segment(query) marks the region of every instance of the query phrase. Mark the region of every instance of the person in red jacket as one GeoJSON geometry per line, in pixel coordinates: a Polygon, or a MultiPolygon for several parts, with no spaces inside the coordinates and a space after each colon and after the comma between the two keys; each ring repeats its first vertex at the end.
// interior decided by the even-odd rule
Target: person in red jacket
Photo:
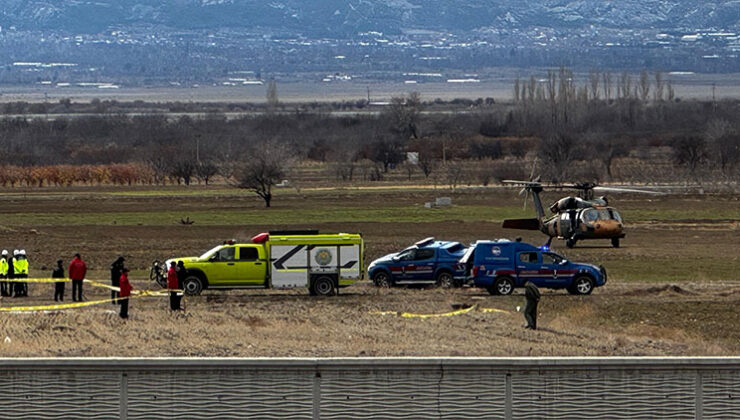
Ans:
{"type": "Polygon", "coordinates": [[[128,277],[129,268],[123,268],[121,276],[119,281],[120,295],[120,317],[124,319],[128,318],[129,297],[133,288],[130,283],[128,277]]]}
{"type": "Polygon", "coordinates": [[[170,306],[171,310],[180,310],[180,303],[177,294],[174,290],[179,288],[178,279],[178,275],[175,261],[171,261],[167,276],[167,286],[170,291],[170,306]]]}
{"type": "Polygon", "coordinates": [[[87,268],[86,263],[81,258],[80,254],[78,252],[74,257],[69,266],[68,271],[69,277],[72,281],[72,295],[73,301],[82,301],[82,290],[83,280],[85,279],[87,268]]]}

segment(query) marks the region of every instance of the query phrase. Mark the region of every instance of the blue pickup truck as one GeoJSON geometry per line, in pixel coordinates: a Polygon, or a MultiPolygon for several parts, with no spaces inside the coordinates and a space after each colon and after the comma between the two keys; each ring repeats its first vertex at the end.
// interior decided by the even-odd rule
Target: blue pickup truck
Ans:
{"type": "Polygon", "coordinates": [[[465,271],[465,266],[459,263],[467,248],[459,242],[437,241],[433,238],[427,238],[399,252],[387,255],[373,261],[368,268],[368,273],[374,284],[380,287],[389,287],[397,285],[420,284],[436,284],[443,287],[459,287],[464,279],[465,271]]]}
{"type": "Polygon", "coordinates": [[[591,293],[595,287],[602,286],[607,282],[607,276],[604,267],[572,262],[546,248],[542,249],[530,244],[518,241],[499,240],[495,241],[478,241],[470,247],[460,261],[466,268],[467,277],[476,287],[485,288],[492,294],[510,295],[515,287],[523,287],[526,281],[531,281],[539,287],[558,289],[565,289],[572,294],[586,295],[591,293]]]}

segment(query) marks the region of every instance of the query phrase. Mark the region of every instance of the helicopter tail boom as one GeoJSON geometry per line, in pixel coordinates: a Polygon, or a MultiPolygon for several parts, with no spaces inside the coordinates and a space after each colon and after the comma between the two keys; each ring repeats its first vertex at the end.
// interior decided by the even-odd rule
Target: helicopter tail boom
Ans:
{"type": "Polygon", "coordinates": [[[535,218],[528,218],[524,219],[507,219],[503,221],[502,227],[510,229],[531,230],[540,230],[541,224],[540,220],[535,218]]]}

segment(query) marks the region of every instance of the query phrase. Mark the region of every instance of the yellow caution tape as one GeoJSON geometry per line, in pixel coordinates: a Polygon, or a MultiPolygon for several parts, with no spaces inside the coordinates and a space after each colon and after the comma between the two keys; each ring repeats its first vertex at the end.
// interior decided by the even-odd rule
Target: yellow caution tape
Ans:
{"type": "MultiPolygon", "coordinates": [[[[84,307],[107,303],[115,302],[127,298],[113,298],[91,301],[79,302],[75,302],[64,304],[40,305],[4,307],[0,306],[0,312],[25,312],[32,311],[55,310],[71,309],[84,307]]],[[[133,290],[128,298],[151,297],[167,297],[173,291],[181,295],[183,291],[179,289],[165,289],[163,290],[133,290]]],[[[117,291],[121,291],[118,287],[106,285],[95,281],[86,279],[84,281],[94,286],[106,288],[117,291]]],[[[22,281],[26,279],[14,279],[12,280],[22,281]]],[[[52,279],[57,282],[60,279],[52,279]]],[[[35,280],[45,280],[43,279],[32,279],[35,280]]]]}
{"type": "Polygon", "coordinates": [[[479,307],[478,309],[483,312],[492,313],[510,313],[510,311],[494,308],[481,308],[479,307]]]}
{"type": "Polygon", "coordinates": [[[45,283],[66,282],[71,280],[67,278],[4,278],[0,280],[0,281],[5,282],[16,282],[39,283],[45,283]]]}
{"type": "MultiPolygon", "coordinates": [[[[75,302],[64,304],[42,305],[23,306],[5,307],[0,307],[0,312],[13,312],[49,310],[57,310],[77,308],[113,302],[127,298],[114,298],[112,299],[107,299],[91,301],[75,302]]],[[[144,291],[137,295],[128,296],[132,298],[150,296],[158,296],[155,294],[149,294],[148,291],[144,291]]]]}
{"type": "Polygon", "coordinates": [[[479,310],[483,312],[511,313],[507,311],[495,308],[481,308],[476,305],[469,306],[471,307],[444,313],[428,314],[424,314],[393,311],[379,311],[371,312],[372,314],[381,315],[392,315],[407,318],[429,318],[446,317],[464,314],[468,313],[474,310],[479,310]]]}

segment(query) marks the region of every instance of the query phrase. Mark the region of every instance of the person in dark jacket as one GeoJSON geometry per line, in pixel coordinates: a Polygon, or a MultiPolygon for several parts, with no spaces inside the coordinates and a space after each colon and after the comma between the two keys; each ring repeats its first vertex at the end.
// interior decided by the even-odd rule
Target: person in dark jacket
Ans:
{"type": "MultiPolygon", "coordinates": [[[[187,270],[185,266],[184,267],[184,262],[180,260],[177,264],[178,285],[178,289],[183,290],[184,281],[187,276],[187,270]]],[[[182,310],[181,305],[181,301],[183,296],[183,292],[181,291],[177,293],[178,308],[179,306],[182,310]]]]}
{"type": "Polygon", "coordinates": [[[176,264],[174,261],[171,261],[167,276],[167,287],[170,291],[170,309],[174,311],[175,310],[180,310],[179,303],[177,297],[177,293],[173,290],[178,288],[178,278],[176,264]]]}
{"type": "MultiPolygon", "coordinates": [[[[17,249],[13,251],[13,256],[7,259],[8,265],[8,270],[7,279],[11,279],[15,278],[15,264],[17,255],[19,251],[17,249]]],[[[16,287],[15,282],[9,281],[8,284],[8,296],[13,297],[16,287]]]]}
{"type": "Polygon", "coordinates": [[[537,306],[541,296],[537,286],[528,280],[525,284],[525,291],[526,305],[524,311],[524,316],[527,323],[525,328],[536,330],[537,312],[537,306]]]}
{"type": "Polygon", "coordinates": [[[86,263],[81,258],[80,254],[78,252],[70,263],[68,270],[69,277],[72,281],[73,291],[73,301],[82,301],[82,290],[83,280],[85,279],[87,268],[86,263]]]}
{"type": "Polygon", "coordinates": [[[119,280],[120,296],[121,300],[120,311],[120,317],[123,319],[127,319],[128,317],[129,297],[133,288],[130,283],[128,278],[128,274],[129,270],[123,267],[121,276],[119,280]]]}
{"type": "Polygon", "coordinates": [[[57,266],[52,272],[51,278],[64,279],[64,281],[59,281],[55,282],[54,302],[55,301],[63,302],[65,288],[65,273],[63,265],[63,260],[57,260],[57,266]]]}
{"type": "MultiPolygon", "coordinates": [[[[124,265],[125,258],[123,256],[119,256],[111,265],[111,285],[114,287],[119,287],[119,283],[122,272],[124,265]]],[[[115,290],[111,290],[111,294],[112,304],[119,304],[122,302],[120,300],[116,300],[121,294],[115,290]]]]}

